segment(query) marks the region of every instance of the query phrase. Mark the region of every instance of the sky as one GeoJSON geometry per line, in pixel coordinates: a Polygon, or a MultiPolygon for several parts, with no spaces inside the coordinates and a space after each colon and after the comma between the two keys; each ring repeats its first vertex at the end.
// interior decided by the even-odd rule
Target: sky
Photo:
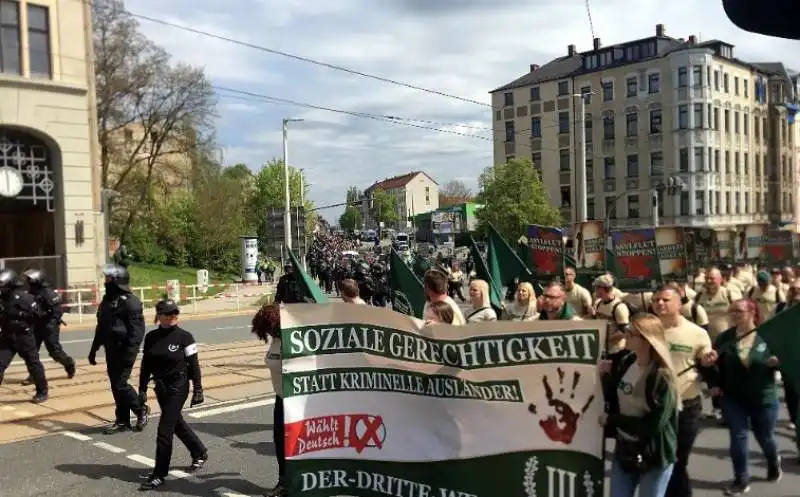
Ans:
{"type": "MultiPolygon", "coordinates": [[[[579,51],[591,49],[593,33],[606,45],[654,35],[656,23],[666,25],[666,34],[677,38],[721,39],[736,45],[734,55],[749,61],[779,61],[800,70],[799,42],[746,33],[729,22],[719,1],[594,0],[589,3],[590,18],[585,0],[277,0],[125,0],[129,12],[167,21],[242,42],[238,44],[140,19],[142,32],[179,61],[203,67],[219,91],[217,135],[225,165],[243,162],[256,171],[269,159],[282,157],[281,124],[283,118],[302,119],[289,125],[289,164],[304,170],[310,185],[307,195],[318,207],[343,202],[350,185],[364,189],[378,180],[416,170],[425,171],[440,184],[459,179],[475,192],[480,171],[492,164],[490,91],[528,72],[530,64],[543,64],[566,53],[568,44],[575,44],[579,51]],[[463,100],[373,79],[266,52],[260,46],[459,97],[463,100]],[[391,121],[269,101],[263,95],[352,113],[400,117],[391,121]]],[[[319,211],[329,221],[337,221],[341,207],[319,211]]]]}

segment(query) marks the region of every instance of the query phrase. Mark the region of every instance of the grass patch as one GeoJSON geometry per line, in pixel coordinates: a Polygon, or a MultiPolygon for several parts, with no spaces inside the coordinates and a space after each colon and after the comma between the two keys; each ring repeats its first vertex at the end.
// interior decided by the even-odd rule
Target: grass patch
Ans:
{"type": "MultiPolygon", "coordinates": [[[[161,287],[157,289],[135,290],[134,293],[146,303],[156,301],[163,297],[167,280],[179,280],[181,285],[193,285],[197,283],[197,269],[137,263],[128,266],[132,288],[145,287],[161,287]]],[[[232,283],[238,279],[237,275],[209,272],[209,284],[219,284],[232,283]]],[[[210,287],[205,296],[212,296],[222,291],[223,287],[210,287]]],[[[186,297],[192,297],[191,289],[181,289],[181,299],[185,301],[186,297]],[[183,294],[188,292],[188,296],[183,294]]]]}

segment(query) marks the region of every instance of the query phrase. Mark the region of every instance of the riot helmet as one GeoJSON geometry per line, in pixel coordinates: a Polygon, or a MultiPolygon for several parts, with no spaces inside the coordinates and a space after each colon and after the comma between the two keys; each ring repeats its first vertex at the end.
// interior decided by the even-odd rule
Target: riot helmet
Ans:
{"type": "Polygon", "coordinates": [[[12,269],[7,268],[0,270],[0,292],[5,293],[22,286],[22,282],[17,273],[12,269]]]}
{"type": "Polygon", "coordinates": [[[25,271],[23,275],[28,285],[34,287],[34,286],[43,287],[48,284],[44,270],[40,269],[33,268],[25,271]]]}
{"type": "Polygon", "coordinates": [[[105,280],[105,285],[106,291],[112,291],[119,290],[127,292],[130,291],[129,287],[130,277],[127,269],[123,266],[116,264],[108,264],[104,266],[103,273],[105,280]]]}

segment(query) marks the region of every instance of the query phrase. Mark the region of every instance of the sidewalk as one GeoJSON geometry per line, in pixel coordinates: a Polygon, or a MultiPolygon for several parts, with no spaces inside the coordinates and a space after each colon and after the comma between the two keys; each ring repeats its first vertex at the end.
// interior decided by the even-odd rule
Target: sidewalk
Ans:
{"type": "MultiPolygon", "coordinates": [[[[96,366],[91,366],[85,361],[79,361],[77,375],[71,380],[67,379],[60,365],[50,362],[45,364],[50,385],[50,399],[39,406],[30,402],[35,390],[34,386],[22,386],[21,382],[28,374],[24,367],[16,366],[6,371],[4,384],[0,388],[0,444],[43,436],[51,431],[51,427],[57,424],[66,429],[75,431],[112,422],[114,417],[114,404],[109,388],[105,365],[102,361],[96,366]]],[[[269,370],[263,363],[266,348],[251,340],[225,344],[204,346],[202,350],[203,384],[206,404],[210,404],[272,393],[269,370]]],[[[138,386],[139,365],[138,361],[129,381],[134,387],[138,386]]],[[[153,413],[158,413],[158,405],[150,388],[150,404],[153,413]]]]}

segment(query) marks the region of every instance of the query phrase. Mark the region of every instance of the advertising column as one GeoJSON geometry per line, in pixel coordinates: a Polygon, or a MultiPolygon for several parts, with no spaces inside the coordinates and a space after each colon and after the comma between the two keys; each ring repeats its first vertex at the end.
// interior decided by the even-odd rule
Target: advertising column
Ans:
{"type": "Polygon", "coordinates": [[[250,236],[246,237],[240,237],[241,241],[241,266],[242,282],[257,282],[256,266],[258,261],[258,246],[257,237],[250,236]]]}

